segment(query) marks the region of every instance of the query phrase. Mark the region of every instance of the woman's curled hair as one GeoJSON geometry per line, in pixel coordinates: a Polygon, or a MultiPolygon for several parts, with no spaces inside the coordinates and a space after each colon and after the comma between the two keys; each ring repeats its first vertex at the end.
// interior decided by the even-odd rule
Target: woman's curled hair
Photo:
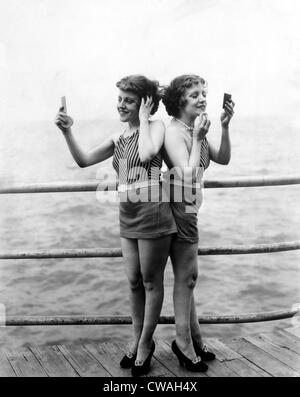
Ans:
{"type": "Polygon", "coordinates": [[[145,101],[147,96],[152,98],[153,106],[151,111],[151,115],[154,115],[158,108],[161,97],[159,83],[155,80],[151,80],[146,77],[142,75],[131,75],[123,78],[115,84],[120,90],[130,92],[136,94],[140,99],[140,101],[143,97],[145,101]]]}
{"type": "Polygon", "coordinates": [[[208,83],[202,78],[197,75],[189,74],[179,76],[172,80],[169,86],[165,88],[162,100],[166,108],[168,115],[175,117],[179,117],[181,109],[185,105],[186,101],[184,99],[184,95],[187,89],[191,87],[196,84],[200,84],[206,87],[208,83]]]}

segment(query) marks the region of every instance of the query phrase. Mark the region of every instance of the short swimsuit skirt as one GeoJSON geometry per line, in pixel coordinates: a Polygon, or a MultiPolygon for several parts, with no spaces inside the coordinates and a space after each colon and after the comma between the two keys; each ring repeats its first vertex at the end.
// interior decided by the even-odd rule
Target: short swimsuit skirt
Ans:
{"type": "Polygon", "coordinates": [[[140,238],[150,239],[172,234],[177,232],[176,224],[172,212],[169,201],[162,201],[164,195],[162,184],[160,183],[155,185],[151,185],[124,192],[119,192],[120,203],[119,208],[120,234],[121,237],[137,239],[140,238]],[[135,201],[137,197],[139,200],[135,201]]]}
{"type": "Polygon", "coordinates": [[[185,241],[192,244],[194,243],[198,243],[199,239],[198,230],[198,211],[202,202],[202,195],[200,190],[196,188],[192,188],[192,189],[188,186],[179,186],[175,184],[171,184],[170,188],[171,204],[171,208],[176,224],[178,232],[175,237],[176,239],[185,241]],[[193,196],[191,190],[196,191],[196,196],[195,200],[189,200],[186,198],[181,201],[176,199],[180,196],[180,191],[182,197],[189,196],[193,196]]]}
{"type": "Polygon", "coordinates": [[[120,202],[119,207],[120,237],[135,239],[150,239],[172,234],[177,233],[177,227],[172,212],[169,198],[165,195],[163,187],[160,181],[160,171],[162,164],[161,156],[157,155],[149,162],[141,163],[138,152],[138,143],[139,129],[128,137],[121,135],[116,143],[114,152],[113,165],[119,177],[119,198],[120,202]]]}

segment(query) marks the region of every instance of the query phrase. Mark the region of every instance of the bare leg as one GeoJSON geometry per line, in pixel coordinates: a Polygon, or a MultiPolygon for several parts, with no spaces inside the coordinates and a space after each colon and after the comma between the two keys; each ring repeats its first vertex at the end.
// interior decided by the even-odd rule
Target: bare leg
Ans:
{"type": "Polygon", "coordinates": [[[164,236],[156,239],[139,239],[138,241],[141,270],[146,297],[145,302],[145,308],[143,330],[139,342],[137,360],[144,361],[147,357],[151,349],[153,341],[153,335],[160,315],[163,302],[164,292],[163,283],[165,267],[169,253],[171,240],[171,236],[164,236]]]}
{"type": "Polygon", "coordinates": [[[174,308],[176,327],[176,342],[181,351],[189,358],[193,359],[196,355],[193,347],[191,335],[191,314],[193,306],[193,290],[196,284],[198,273],[197,253],[198,245],[197,243],[193,244],[185,242],[181,240],[173,239],[171,246],[171,257],[175,280],[173,294],[174,308]]]}
{"type": "Polygon", "coordinates": [[[194,294],[192,295],[191,314],[190,319],[191,333],[193,338],[196,342],[198,346],[202,348],[203,347],[203,343],[201,334],[200,327],[197,314],[195,305],[194,294]]]}
{"type": "Polygon", "coordinates": [[[127,277],[128,277],[130,293],[131,309],[134,337],[132,341],[129,346],[129,351],[132,353],[136,353],[138,346],[138,344],[142,331],[144,319],[145,295],[145,291],[143,283],[141,274],[138,250],[138,245],[137,240],[131,239],[121,238],[121,243],[123,256],[125,261],[125,266],[127,277]]]}
{"type": "Polygon", "coordinates": [[[194,296],[192,297],[191,318],[190,316],[191,322],[191,331],[193,340],[195,344],[195,348],[197,353],[201,358],[204,361],[211,361],[215,359],[215,355],[214,353],[207,350],[204,345],[200,329],[200,327],[197,314],[195,305],[194,296]],[[198,350],[200,347],[201,351],[198,350]]]}

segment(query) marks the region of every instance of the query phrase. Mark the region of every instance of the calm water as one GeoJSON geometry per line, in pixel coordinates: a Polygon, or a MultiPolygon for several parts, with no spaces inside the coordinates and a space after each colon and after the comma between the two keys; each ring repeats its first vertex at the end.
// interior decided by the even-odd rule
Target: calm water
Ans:
{"type": "MultiPolygon", "coordinates": [[[[0,261],[0,302],[6,306],[7,315],[98,314],[103,315],[130,315],[127,284],[121,258],[9,260],[0,261]]],[[[119,247],[118,212],[116,203],[97,201],[95,192],[83,193],[69,193],[0,195],[1,250],[34,250],[52,248],[76,248],[119,247]]],[[[195,293],[199,314],[228,314],[285,309],[300,301],[300,276],[299,251],[281,253],[229,256],[213,256],[199,257],[199,278],[195,293]]],[[[200,246],[236,244],[250,244],[299,240],[300,209],[299,200],[300,187],[296,186],[226,189],[206,189],[205,202],[199,214],[200,246]]],[[[111,161],[85,169],[80,169],[74,162],[59,131],[49,122],[34,124],[21,124],[1,127],[0,184],[11,182],[40,182],[64,180],[83,181],[100,179],[108,172],[113,175],[111,161]]],[[[212,163],[206,174],[206,178],[217,178],[234,176],[291,175],[299,173],[300,144],[300,127],[287,120],[253,119],[234,120],[231,130],[232,148],[232,162],[226,167],[212,163]]],[[[9,327],[0,329],[1,344],[19,345],[34,343],[55,343],[90,339],[107,340],[114,338],[121,340],[130,334],[130,326],[97,326],[55,327],[9,327]]],[[[117,122],[108,121],[78,122],[74,132],[80,143],[87,148],[101,142],[102,138],[112,132],[117,132],[120,127],[117,122]]],[[[202,327],[204,335],[221,337],[262,331],[277,327],[284,327],[290,324],[289,320],[276,322],[244,325],[206,325],[202,327]]],[[[162,315],[172,315],[172,289],[173,279],[170,262],[165,273],[165,298],[162,315]]],[[[170,339],[174,334],[174,326],[160,326],[156,334],[170,339]]],[[[210,133],[211,141],[218,142],[219,126],[215,120],[210,133]]]]}

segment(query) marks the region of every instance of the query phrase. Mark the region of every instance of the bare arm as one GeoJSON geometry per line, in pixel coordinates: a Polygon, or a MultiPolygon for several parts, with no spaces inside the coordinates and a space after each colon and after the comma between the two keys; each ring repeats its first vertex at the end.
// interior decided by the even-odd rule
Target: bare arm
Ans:
{"type": "Polygon", "coordinates": [[[176,127],[171,126],[166,129],[165,139],[164,143],[167,154],[170,159],[173,166],[182,168],[183,169],[186,167],[195,167],[199,166],[200,162],[200,155],[199,157],[201,146],[201,140],[193,138],[191,151],[189,152],[187,145],[183,136],[180,130],[176,127]]]}
{"type": "Polygon", "coordinates": [[[151,122],[147,120],[142,120],[140,123],[140,130],[138,147],[140,159],[143,162],[147,162],[151,160],[160,150],[163,144],[165,131],[165,126],[162,121],[158,120],[151,122]]]}
{"type": "Polygon", "coordinates": [[[232,117],[234,113],[233,109],[236,104],[232,101],[226,103],[224,112],[222,112],[221,117],[222,134],[219,149],[215,148],[210,142],[209,145],[209,153],[211,160],[219,164],[225,165],[229,164],[231,156],[231,145],[229,133],[229,124],[232,117]]]}
{"type": "Polygon", "coordinates": [[[200,165],[200,158],[201,144],[202,140],[195,137],[193,137],[191,151],[189,152],[187,145],[181,131],[179,131],[177,127],[169,127],[166,132],[164,144],[166,153],[168,157],[171,162],[172,166],[176,168],[176,174],[188,184],[192,183],[193,174],[193,170],[200,165]]]}
{"type": "Polygon", "coordinates": [[[143,162],[147,162],[151,161],[154,156],[159,152],[163,144],[165,129],[164,123],[160,120],[154,121],[149,121],[149,117],[150,117],[153,106],[152,98],[147,96],[146,101],[142,98],[140,107],[139,111],[140,129],[138,147],[140,160],[143,162]]]}
{"type": "Polygon", "coordinates": [[[210,159],[215,162],[219,164],[225,165],[229,164],[231,156],[231,146],[229,133],[229,129],[223,128],[222,129],[222,134],[221,141],[219,149],[215,148],[209,141],[209,151],[210,159]]]}
{"type": "Polygon", "coordinates": [[[87,167],[103,161],[112,156],[114,152],[114,148],[115,144],[114,141],[115,135],[108,138],[101,144],[93,148],[88,151],[84,151],[73,136],[71,128],[67,128],[64,126],[68,125],[69,116],[66,115],[66,113],[60,111],[55,119],[55,123],[62,132],[65,138],[69,149],[73,157],[77,164],[81,167],[87,167]]]}
{"type": "Polygon", "coordinates": [[[206,114],[203,114],[195,119],[194,130],[192,138],[192,145],[189,151],[181,130],[178,126],[171,126],[167,129],[165,141],[165,149],[170,160],[173,165],[181,170],[180,174],[184,173],[184,179],[189,183],[191,183],[194,175],[195,168],[199,167],[200,163],[200,157],[202,141],[208,132],[211,123],[206,114]]]}
{"type": "Polygon", "coordinates": [[[65,138],[70,151],[74,159],[79,166],[83,168],[99,163],[107,159],[113,155],[114,151],[114,145],[115,147],[113,136],[107,138],[104,142],[97,146],[87,151],[82,150],[82,149],[77,142],[74,137],[71,130],[67,133],[63,134],[65,138]]]}

